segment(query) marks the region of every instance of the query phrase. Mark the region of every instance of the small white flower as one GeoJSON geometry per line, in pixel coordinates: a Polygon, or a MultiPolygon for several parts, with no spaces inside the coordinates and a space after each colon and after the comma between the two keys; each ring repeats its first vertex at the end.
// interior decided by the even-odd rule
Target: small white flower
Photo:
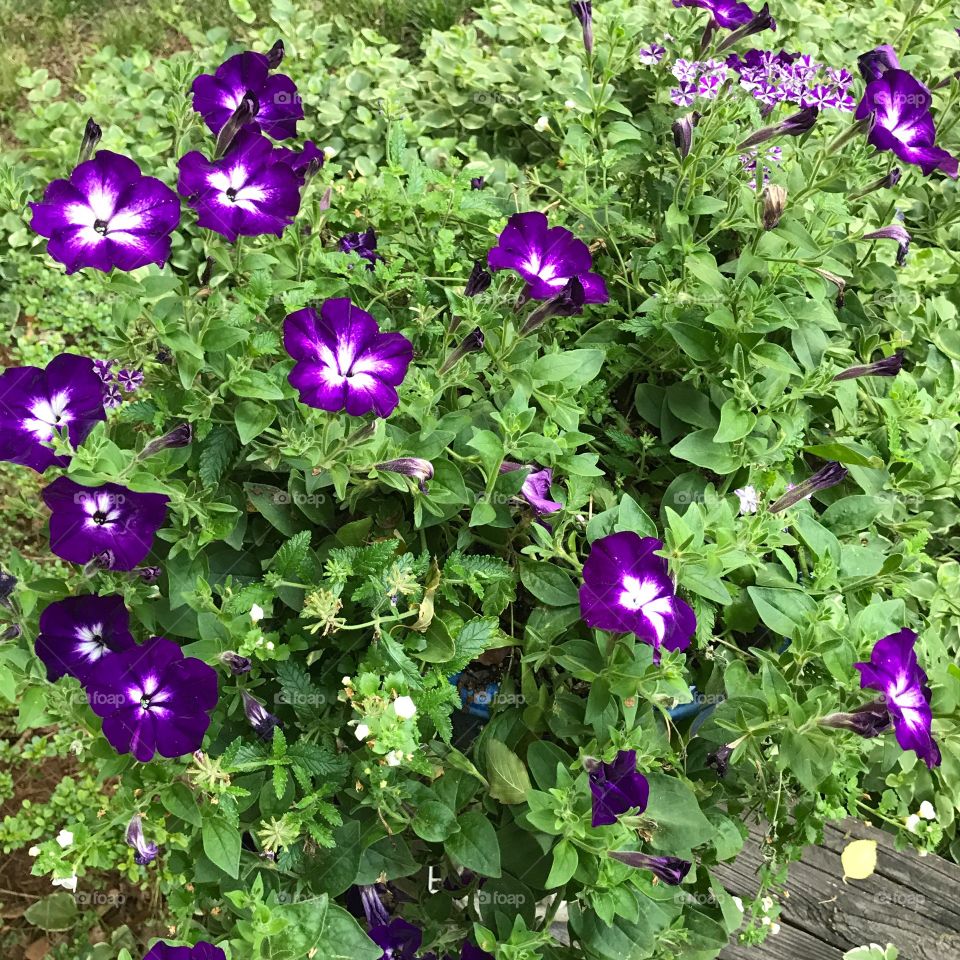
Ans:
{"type": "Polygon", "coordinates": [[[775,935],[779,933],[781,929],[781,925],[775,922],[770,925],[770,934],[775,935]]]}
{"type": "Polygon", "coordinates": [[[83,742],[79,740],[71,741],[70,748],[71,752],[75,755],[79,755],[84,751],[84,746],[83,742]]]}
{"type": "Polygon", "coordinates": [[[759,506],[759,498],[756,490],[753,486],[749,485],[743,488],[739,488],[734,491],[739,500],[739,507],[741,515],[746,514],[755,514],[759,506]]]}
{"type": "Polygon", "coordinates": [[[538,132],[544,132],[550,127],[550,119],[546,116],[540,116],[534,125],[534,129],[538,132]]]}
{"type": "Polygon", "coordinates": [[[745,910],[743,900],[737,896],[733,896],[732,899],[735,905],[740,912],[744,914],[745,910]]]}
{"type": "Polygon", "coordinates": [[[42,852],[39,846],[33,845],[35,846],[30,847],[28,851],[29,856],[33,857],[37,857],[42,852]]]}
{"type": "Polygon", "coordinates": [[[253,623],[256,623],[263,619],[264,615],[263,609],[257,604],[253,604],[250,611],[250,617],[253,623]]]}
{"type": "Polygon", "coordinates": [[[71,892],[75,892],[77,887],[78,877],[74,875],[70,877],[58,879],[55,878],[50,881],[53,886],[60,886],[71,892]]]}
{"type": "Polygon", "coordinates": [[[761,921],[761,925],[767,926],[771,925],[771,918],[767,916],[764,916],[761,921]]]}
{"type": "Polygon", "coordinates": [[[73,843],[74,837],[73,833],[67,830],[61,830],[57,836],[56,839],[61,848],[67,848],[73,843]]]}
{"type": "Polygon", "coordinates": [[[272,641],[268,641],[265,646],[268,651],[272,651],[275,649],[275,645],[272,641]]]}
{"type": "Polygon", "coordinates": [[[326,159],[330,159],[336,155],[337,151],[336,149],[330,146],[325,146],[323,152],[326,159]]]}
{"type": "Polygon", "coordinates": [[[576,106],[575,101],[571,99],[567,99],[564,103],[564,107],[568,110],[573,110],[576,106]]]}
{"type": "Polygon", "coordinates": [[[358,740],[361,741],[365,740],[370,734],[370,728],[365,724],[359,724],[355,730],[355,735],[358,740]]]}
{"type": "Polygon", "coordinates": [[[905,824],[908,831],[913,832],[917,832],[917,828],[920,823],[920,817],[915,814],[912,814],[907,817],[905,824]]]}
{"type": "Polygon", "coordinates": [[[416,713],[416,707],[411,697],[407,696],[400,696],[394,701],[393,705],[396,715],[402,719],[411,719],[416,713]]]}
{"type": "Polygon", "coordinates": [[[341,681],[343,686],[351,686],[353,680],[348,676],[344,676],[341,681]]]}
{"type": "Polygon", "coordinates": [[[932,821],[936,819],[936,812],[932,804],[928,801],[923,801],[919,808],[919,816],[924,819],[932,821]]]}
{"type": "Polygon", "coordinates": [[[395,767],[400,765],[403,759],[403,755],[402,751],[398,749],[399,750],[394,750],[387,753],[385,758],[388,766],[395,767]]]}

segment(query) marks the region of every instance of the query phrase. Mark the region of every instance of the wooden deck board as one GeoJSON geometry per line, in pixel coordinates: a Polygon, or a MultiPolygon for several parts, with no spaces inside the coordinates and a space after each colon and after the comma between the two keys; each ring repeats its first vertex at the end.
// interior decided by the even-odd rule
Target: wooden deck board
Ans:
{"type": "MultiPolygon", "coordinates": [[[[960,960],[960,866],[934,856],[921,857],[913,851],[895,851],[892,836],[858,822],[852,821],[826,828],[823,846],[807,849],[802,860],[790,866],[786,895],[781,902],[780,932],[758,947],[732,943],[721,955],[721,960],[840,960],[846,950],[868,943],[896,944],[902,960],[960,960]],[[878,862],[876,872],[867,880],[843,882],[840,852],[853,839],[875,839],[878,844],[878,862]]],[[[763,829],[752,826],[750,839],[735,864],[726,865],[714,871],[729,891],[748,901],[758,889],[758,875],[762,862],[763,829]]]]}

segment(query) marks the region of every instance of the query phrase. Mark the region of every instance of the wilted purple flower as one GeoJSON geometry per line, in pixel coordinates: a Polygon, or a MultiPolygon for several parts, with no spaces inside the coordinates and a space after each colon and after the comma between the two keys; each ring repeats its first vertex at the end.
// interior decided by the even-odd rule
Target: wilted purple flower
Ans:
{"type": "Polygon", "coordinates": [[[251,50],[231,57],[217,68],[213,75],[202,74],[195,79],[192,86],[194,110],[200,114],[211,131],[217,135],[248,93],[252,94],[260,104],[256,117],[257,125],[270,137],[279,140],[295,137],[297,122],[305,117],[295,83],[288,76],[281,74],[270,75],[271,59],[279,63],[272,50],[271,57],[251,50]]]}
{"type": "Polygon", "coordinates": [[[284,157],[255,126],[247,126],[239,132],[225,155],[218,160],[209,161],[199,151],[192,151],[179,159],[178,190],[198,213],[197,224],[224,235],[232,244],[240,236],[257,236],[270,233],[280,236],[299,211],[301,180],[284,157]]]}
{"type": "Polygon", "coordinates": [[[784,136],[799,136],[811,130],[815,123],[820,112],[817,107],[807,107],[789,116],[779,123],[759,129],[752,134],[739,144],[737,149],[742,150],[767,141],[775,137],[784,136]]]}
{"type": "Polygon", "coordinates": [[[220,158],[232,144],[240,130],[253,122],[259,111],[259,102],[255,95],[248,91],[242,98],[239,104],[217,135],[214,151],[214,159],[220,158]]]}
{"type": "Polygon", "coordinates": [[[832,378],[835,381],[843,381],[868,376],[894,377],[900,372],[903,366],[903,350],[898,350],[891,356],[865,365],[853,366],[846,369],[832,378]]]}
{"type": "Polygon", "coordinates": [[[584,48],[588,54],[592,54],[593,44],[592,5],[591,0],[571,0],[570,5],[572,13],[576,16],[582,27],[583,39],[584,48]]]}
{"type": "Polygon", "coordinates": [[[35,644],[35,652],[45,666],[48,680],[53,682],[66,674],[83,680],[113,654],[134,647],[135,642],[129,628],[129,614],[120,595],[88,595],[67,598],[49,604],[40,615],[38,635],[35,644]]]}
{"type": "Polygon", "coordinates": [[[726,776],[729,766],[729,761],[734,749],[730,744],[724,744],[719,747],[707,755],[705,762],[707,767],[712,767],[716,772],[718,777],[722,779],[726,776]]]}
{"type": "Polygon", "coordinates": [[[666,54],[666,48],[661,45],[653,42],[650,46],[642,48],[638,51],[638,62],[648,65],[655,65],[661,62],[666,54]]]}
{"type": "Polygon", "coordinates": [[[874,122],[867,137],[869,143],[881,151],[890,150],[902,161],[916,165],[928,176],[938,169],[954,179],[958,177],[958,159],[935,145],[935,127],[930,111],[932,100],[929,90],[908,72],[890,67],[876,79],[868,83],[863,97],[854,116],[858,121],[872,116],[874,122]]]}
{"type": "Polygon", "coordinates": [[[739,27],[732,33],[718,46],[717,51],[721,52],[734,45],[744,38],[769,29],[776,32],[776,22],[770,14],[768,5],[764,4],[761,10],[752,16],[748,22],[739,27]]]}
{"type": "Polygon", "coordinates": [[[227,651],[220,655],[220,659],[223,664],[228,667],[232,675],[237,676],[244,674],[250,671],[252,663],[249,658],[241,656],[233,651],[227,651]]]}
{"type": "Polygon", "coordinates": [[[471,190],[483,190],[486,184],[485,181],[485,177],[481,176],[477,177],[471,178],[471,190]]]}
{"type": "Polygon", "coordinates": [[[549,499],[552,482],[552,470],[548,468],[536,468],[514,462],[506,461],[501,464],[500,471],[502,473],[525,469],[530,471],[524,479],[520,493],[538,515],[550,514],[563,508],[563,504],[549,499]]]}
{"type": "Polygon", "coordinates": [[[819,721],[820,725],[833,728],[850,730],[867,739],[873,738],[885,732],[891,725],[891,718],[885,701],[882,697],[880,700],[871,702],[861,706],[849,713],[835,713],[824,717],[819,721]]]}
{"type": "Polygon", "coordinates": [[[144,836],[141,816],[136,813],[129,822],[125,837],[126,843],[135,850],[135,863],[144,866],[154,861],[158,854],[158,845],[153,842],[147,842],[144,836]]]}
{"type": "Polygon", "coordinates": [[[686,649],[696,628],[696,618],[690,606],[677,596],[668,572],[667,561],[653,552],[663,548],[663,542],[655,538],[641,538],[635,532],[626,531],[609,535],[594,541],[583,569],[584,582],[580,589],[581,616],[589,626],[604,630],[633,632],[644,642],[654,646],[655,661],[659,660],[660,648],[675,651],[686,649]]]}
{"type": "Polygon", "coordinates": [[[248,721],[254,730],[261,739],[269,739],[272,735],[273,730],[280,725],[279,719],[267,711],[263,705],[245,690],[241,690],[244,713],[248,721]]]}
{"type": "Polygon", "coordinates": [[[615,824],[619,816],[632,809],[642,813],[646,808],[649,798],[649,784],[645,777],[636,770],[636,751],[619,751],[612,763],[599,763],[594,760],[586,761],[592,798],[592,827],[615,824]]]}
{"type": "Polygon", "coordinates": [[[498,244],[489,251],[487,257],[489,267],[493,270],[512,269],[526,281],[525,295],[532,299],[549,300],[561,292],[571,278],[577,277],[582,284],[586,303],[605,303],[609,298],[605,283],[599,275],[591,273],[592,259],[588,246],[563,227],[548,228],[547,217],[540,211],[513,214],[499,237],[498,244]]]}
{"type": "Polygon", "coordinates": [[[152,546],[154,534],[165,523],[168,499],[164,494],[138,493],[116,484],[108,483],[95,487],[85,487],[62,475],[43,490],[43,499],[51,511],[50,524],[50,547],[57,556],[75,563],[86,563],[106,550],[111,554],[110,568],[116,570],[131,570],[147,556],[152,546]]]}
{"type": "Polygon", "coordinates": [[[91,116],[87,121],[78,156],[77,164],[85,162],[90,159],[95,148],[102,138],[102,129],[91,116]]]}
{"type": "Polygon", "coordinates": [[[416,960],[422,941],[422,931],[417,927],[400,918],[395,918],[387,923],[376,925],[369,929],[368,934],[371,940],[383,949],[381,960],[416,960]]]}
{"type": "Polygon", "coordinates": [[[143,460],[163,450],[188,446],[192,443],[192,426],[188,423],[183,423],[174,428],[166,434],[147,443],[135,459],[143,460]]]}
{"type": "Polygon", "coordinates": [[[199,941],[192,947],[179,947],[169,945],[159,940],[145,956],[142,960],[227,960],[223,950],[206,941],[199,941]]]}
{"type": "Polygon", "coordinates": [[[134,572],[145,584],[152,584],[157,582],[162,574],[162,569],[157,566],[142,566],[134,568],[134,572]]]}
{"type": "Polygon", "coordinates": [[[0,604],[9,608],[11,607],[10,597],[18,582],[17,578],[4,570],[0,569],[0,604]]]}
{"type": "Polygon", "coordinates": [[[791,489],[769,506],[769,512],[774,513],[779,512],[801,501],[810,497],[813,493],[827,489],[838,484],[843,481],[849,472],[847,468],[836,462],[829,462],[814,474],[791,489]]]}
{"type": "Polygon", "coordinates": [[[438,373],[442,375],[451,369],[468,354],[482,350],[484,346],[485,340],[482,330],[478,327],[471,331],[451,353],[439,368],[438,373]]]}
{"type": "Polygon", "coordinates": [[[433,465],[428,461],[421,458],[405,457],[376,464],[373,469],[379,471],[394,472],[417,479],[419,488],[422,493],[427,493],[426,481],[432,479],[434,475],[433,465]]]}
{"type": "Polygon", "coordinates": [[[580,277],[575,276],[570,278],[558,294],[544,303],[532,310],[520,330],[520,336],[525,336],[542,326],[544,322],[554,316],[572,316],[581,314],[586,301],[586,294],[580,277]]]}
{"type": "Polygon", "coordinates": [[[121,369],[116,376],[117,383],[124,388],[125,392],[135,392],[143,384],[144,378],[143,372],[139,370],[135,370],[121,369]]]}
{"type": "Polygon", "coordinates": [[[22,634],[22,628],[16,624],[9,624],[0,635],[0,640],[4,641],[17,640],[22,634]]]}
{"type": "Polygon", "coordinates": [[[343,410],[354,417],[375,411],[377,416],[388,417],[400,401],[395,387],[402,383],[413,356],[413,345],[400,333],[382,333],[372,316],[351,303],[349,298],[326,299],[318,313],[311,307],[289,314],[284,321],[284,345],[289,355],[298,361],[287,379],[299,391],[301,403],[332,412],[343,410]]]}
{"type": "Polygon", "coordinates": [[[464,289],[464,296],[470,297],[474,297],[486,291],[490,286],[492,282],[492,275],[484,268],[484,264],[482,260],[477,260],[474,264],[467,282],[464,289]]]}
{"type": "Polygon", "coordinates": [[[900,70],[900,64],[893,46],[883,45],[861,55],[857,59],[858,67],[863,78],[868,83],[877,80],[889,69],[900,70]]]}
{"type": "Polygon", "coordinates": [[[730,0],[673,0],[673,5],[678,8],[685,7],[697,7],[708,11],[711,15],[712,21],[716,26],[733,30],[750,22],[754,17],[754,13],[747,3],[730,0]]]}
{"type": "Polygon", "coordinates": [[[338,247],[342,253],[355,253],[361,258],[368,262],[368,269],[373,269],[376,262],[384,258],[376,253],[377,245],[377,237],[372,227],[363,232],[355,232],[346,234],[339,240],[338,247]]]}
{"type": "Polygon", "coordinates": [[[863,240],[890,239],[894,240],[899,244],[896,259],[897,266],[904,266],[911,241],[911,235],[902,224],[897,223],[863,235],[863,240]]]}
{"type": "Polygon", "coordinates": [[[140,762],[149,762],[156,753],[168,758],[183,756],[199,749],[210,722],[209,714],[218,703],[217,674],[207,663],[195,658],[186,658],[177,643],[162,637],[151,637],[146,643],[103,659],[99,668],[88,676],[86,687],[87,698],[93,711],[103,719],[103,734],[119,754],[130,753],[140,762]]]}
{"type": "Polygon", "coordinates": [[[675,886],[680,885],[692,867],[692,863],[675,857],[651,856],[636,852],[626,851],[612,851],[610,857],[630,866],[650,870],[659,880],[668,885],[675,886]]]}
{"type": "Polygon", "coordinates": [[[681,117],[672,124],[672,131],[674,144],[681,158],[687,157],[691,151],[694,129],[701,117],[700,113],[695,111],[681,117]]]}
{"type": "Polygon", "coordinates": [[[282,161],[287,163],[303,184],[322,168],[326,158],[324,151],[318,147],[312,140],[307,140],[300,150],[281,146],[274,148],[282,161]]]}
{"type": "Polygon", "coordinates": [[[762,199],[763,204],[762,213],[763,228],[768,231],[776,228],[780,222],[786,207],[788,191],[781,185],[773,184],[768,186],[763,190],[762,199]]]}
{"type": "Polygon", "coordinates": [[[79,447],[98,421],[106,420],[103,401],[102,383],[95,371],[93,360],[70,354],[59,354],[43,369],[31,366],[7,368],[0,376],[0,459],[27,466],[41,473],[51,466],[66,467],[71,459],[66,455],[57,456],[49,444],[60,430],[65,430],[72,446],[79,447]]]}
{"type": "Polygon", "coordinates": [[[898,632],[884,637],[874,645],[869,662],[855,663],[854,667],[861,672],[861,687],[874,689],[883,693],[887,710],[892,720],[897,741],[904,750],[913,750],[931,769],[941,763],[941,753],[931,734],[932,714],[930,705],[931,691],[927,683],[927,675],[919,665],[915,650],[917,633],[905,628],[898,632]]]}
{"type": "Polygon", "coordinates": [[[85,266],[106,272],[116,268],[127,272],[154,263],[162,267],[169,257],[171,245],[170,235],[180,222],[180,203],[173,191],[158,179],[144,176],[135,162],[127,157],[107,151],[99,151],[94,159],[85,161],[74,168],[68,179],[57,179],[47,185],[42,202],[32,202],[32,230],[48,239],[47,252],[55,260],[65,265],[68,275],[85,266]]]}

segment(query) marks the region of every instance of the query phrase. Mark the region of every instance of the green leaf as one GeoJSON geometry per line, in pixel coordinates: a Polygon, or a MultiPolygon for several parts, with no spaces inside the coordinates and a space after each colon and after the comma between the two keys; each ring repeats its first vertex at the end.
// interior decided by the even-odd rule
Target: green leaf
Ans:
{"type": "Polygon", "coordinates": [[[32,925],[47,932],[57,932],[69,930],[76,922],[79,917],[79,913],[74,895],[67,892],[58,892],[47,896],[29,906],[24,912],[24,918],[32,925]]]}
{"type": "Polygon", "coordinates": [[[477,810],[471,810],[460,816],[460,831],[447,839],[444,845],[447,853],[461,865],[483,876],[498,878],[501,874],[499,842],[493,826],[484,814],[477,810]]]}
{"type": "Polygon", "coordinates": [[[193,826],[201,826],[201,814],[194,795],[190,789],[183,782],[176,782],[164,788],[160,794],[160,800],[168,811],[193,826]]]}
{"type": "Polygon", "coordinates": [[[563,382],[566,387],[574,388],[581,387],[595,378],[602,367],[605,355],[601,349],[575,349],[543,356],[537,359],[530,369],[530,376],[534,381],[547,382],[563,382]]]}
{"type": "Polygon", "coordinates": [[[486,758],[487,778],[490,784],[489,796],[507,805],[524,803],[531,788],[529,776],[522,760],[501,741],[491,738],[486,740],[486,758]]]}
{"type": "Polygon", "coordinates": [[[520,578],[523,585],[534,597],[546,605],[555,607],[571,605],[579,603],[579,593],[570,576],[559,568],[545,561],[521,561],[520,566],[520,578]]]}
{"type": "Polygon", "coordinates": [[[564,837],[552,850],[552,865],[546,883],[547,890],[564,886],[572,877],[578,867],[578,856],[576,848],[564,837]]]}
{"type": "Polygon", "coordinates": [[[728,443],[715,443],[713,439],[715,431],[711,428],[694,431],[683,438],[669,450],[671,455],[717,473],[728,474],[739,468],[742,459],[734,454],[728,443]]]}
{"type": "Polygon", "coordinates": [[[208,859],[234,879],[239,878],[239,864],[241,845],[241,837],[238,829],[219,814],[205,814],[201,831],[203,850],[208,859]]]}
{"type": "Polygon", "coordinates": [[[300,960],[314,956],[323,960],[378,960],[384,951],[372,942],[352,916],[344,909],[330,902],[327,894],[315,899],[270,907],[271,921],[282,921],[274,928],[280,931],[272,935],[259,948],[260,960],[300,960]]]}
{"type": "Polygon", "coordinates": [[[459,830],[456,814],[445,804],[438,801],[425,801],[417,805],[416,812],[411,827],[418,837],[429,842],[442,842],[459,830]]]}
{"type": "Polygon", "coordinates": [[[245,445],[249,443],[257,437],[272,424],[276,416],[276,410],[271,403],[257,403],[249,400],[245,400],[238,404],[234,412],[234,420],[241,443],[245,445]]]}
{"type": "Polygon", "coordinates": [[[679,779],[657,772],[646,774],[650,787],[650,798],[644,816],[657,822],[651,843],[658,849],[672,852],[690,850],[711,839],[716,834],[716,828],[702,813],[692,789],[679,779]]]}
{"type": "Polygon", "coordinates": [[[816,602],[801,590],[749,586],[748,593],[763,623],[778,635],[795,639],[798,626],[809,621],[816,610],[816,602]]]}
{"type": "Polygon", "coordinates": [[[842,464],[880,469],[885,465],[882,458],[872,453],[866,454],[857,449],[851,444],[835,442],[824,444],[806,446],[802,448],[807,452],[828,461],[836,461],[842,464]]]}

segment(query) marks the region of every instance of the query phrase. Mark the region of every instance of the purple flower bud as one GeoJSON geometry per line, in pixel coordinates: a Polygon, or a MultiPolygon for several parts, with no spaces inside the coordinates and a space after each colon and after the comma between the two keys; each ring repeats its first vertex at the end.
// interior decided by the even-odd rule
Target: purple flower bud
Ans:
{"type": "Polygon", "coordinates": [[[254,730],[261,739],[268,739],[272,736],[272,732],[280,723],[279,719],[267,711],[261,703],[242,689],[241,694],[243,702],[244,714],[254,730]]]}
{"type": "Polygon", "coordinates": [[[572,0],[570,6],[572,13],[576,16],[582,27],[584,48],[588,54],[592,54],[593,44],[592,5],[591,0],[572,0]]]}
{"type": "Polygon", "coordinates": [[[681,158],[687,157],[691,152],[694,128],[702,117],[699,112],[694,111],[683,116],[673,123],[672,129],[674,144],[681,158]]]}
{"type": "Polygon", "coordinates": [[[890,188],[894,187],[900,180],[903,172],[897,167],[893,167],[887,175],[876,180],[868,184],[860,190],[855,192],[850,195],[851,199],[857,199],[866,195],[879,189],[890,188]]]}
{"type": "Polygon", "coordinates": [[[455,366],[465,356],[470,353],[477,352],[483,349],[485,340],[482,330],[478,327],[468,334],[447,358],[438,370],[439,375],[443,375],[455,366]]]}
{"type": "Polygon", "coordinates": [[[188,422],[179,425],[164,435],[149,442],[137,456],[136,460],[143,460],[165,449],[189,446],[192,441],[192,426],[188,422]]]}
{"type": "Polygon", "coordinates": [[[17,578],[0,568],[0,604],[9,608],[11,607],[10,597],[18,582],[17,578]]]}
{"type": "Polygon", "coordinates": [[[903,366],[903,350],[898,350],[891,356],[872,363],[847,368],[833,377],[833,381],[844,381],[869,376],[894,377],[900,372],[903,366]]]}
{"type": "Polygon", "coordinates": [[[730,758],[733,752],[733,747],[728,744],[719,747],[714,751],[707,755],[706,760],[706,765],[716,770],[718,778],[723,779],[726,775],[728,771],[730,758]]]}
{"type": "Polygon", "coordinates": [[[332,188],[328,187],[324,192],[318,204],[318,210],[325,211],[330,208],[332,200],[332,188]]]}
{"type": "Polygon", "coordinates": [[[814,267],[813,271],[825,279],[834,284],[837,288],[836,304],[838,309],[843,307],[845,300],[845,293],[846,281],[839,276],[829,271],[822,268],[814,267]]]}
{"type": "Polygon", "coordinates": [[[368,927],[382,926],[389,923],[389,913],[378,893],[375,885],[365,885],[360,887],[360,896],[368,927]]]}
{"type": "Polygon", "coordinates": [[[268,70],[274,70],[280,66],[285,54],[285,47],[282,39],[278,39],[266,54],[268,70]]]}
{"type": "Polygon", "coordinates": [[[464,289],[464,295],[468,297],[474,297],[484,292],[490,287],[492,280],[492,276],[484,267],[484,261],[476,260],[464,289]]]}
{"type": "Polygon", "coordinates": [[[520,336],[525,336],[537,329],[553,316],[572,316],[582,313],[585,300],[585,293],[583,285],[578,276],[570,278],[559,294],[553,298],[543,303],[531,312],[520,331],[520,336]]]}
{"type": "Polygon", "coordinates": [[[145,583],[149,585],[157,582],[160,578],[162,574],[162,569],[157,566],[142,566],[134,568],[133,572],[145,583]]]}
{"type": "Polygon", "coordinates": [[[900,64],[893,47],[889,45],[883,45],[861,55],[857,59],[858,67],[864,80],[869,83],[880,78],[889,69],[900,69],[900,64]]]}
{"type": "Polygon", "coordinates": [[[15,624],[11,624],[0,634],[0,641],[17,640],[22,634],[22,630],[20,626],[15,624]]]}
{"type": "Polygon", "coordinates": [[[161,346],[155,356],[155,360],[161,364],[168,365],[173,362],[174,357],[172,352],[167,346],[161,346]]]}
{"type": "Polygon", "coordinates": [[[259,100],[255,94],[248,90],[244,95],[240,102],[218,134],[214,151],[214,160],[218,159],[224,156],[240,130],[254,119],[259,112],[260,108],[259,100]]]}
{"type": "Polygon", "coordinates": [[[241,656],[233,651],[227,651],[220,655],[220,659],[223,664],[228,667],[232,675],[237,676],[244,674],[250,671],[251,667],[251,659],[241,656]]]}
{"type": "Polygon", "coordinates": [[[485,177],[480,176],[478,177],[471,178],[471,190],[483,190],[485,187],[485,177]]]}
{"type": "Polygon", "coordinates": [[[406,457],[392,460],[374,465],[374,470],[394,472],[417,479],[420,491],[426,494],[427,488],[425,481],[432,479],[434,475],[434,468],[429,461],[419,458],[406,457]]]}
{"type": "Polygon", "coordinates": [[[204,287],[208,286],[212,278],[216,262],[212,255],[206,258],[204,267],[199,279],[200,286],[204,287]]]}
{"type": "Polygon", "coordinates": [[[811,106],[802,109],[786,118],[778,124],[762,128],[758,130],[738,145],[737,150],[743,150],[780,136],[797,136],[808,132],[814,125],[820,112],[819,108],[811,106]]]}
{"type": "Polygon", "coordinates": [[[92,118],[88,118],[85,129],[78,156],[77,165],[81,164],[90,159],[96,146],[102,138],[102,130],[92,118]]]}
{"type": "Polygon", "coordinates": [[[897,223],[873,232],[865,234],[862,239],[866,240],[887,239],[895,240],[898,244],[898,250],[896,258],[896,266],[904,266],[911,241],[911,235],[902,224],[897,223]]]}
{"type": "Polygon", "coordinates": [[[836,462],[829,462],[809,478],[803,481],[770,505],[769,512],[774,513],[779,512],[811,496],[813,493],[827,489],[838,484],[844,480],[849,472],[847,468],[836,462]]]}
{"type": "Polygon", "coordinates": [[[717,48],[717,53],[722,52],[732,46],[744,38],[769,29],[776,32],[776,22],[770,14],[769,5],[765,3],[761,10],[757,13],[747,22],[731,33],[717,48]]]}
{"type": "Polygon", "coordinates": [[[126,831],[126,845],[133,847],[135,851],[135,862],[142,866],[151,863],[158,856],[158,847],[156,843],[146,841],[143,833],[142,820],[139,814],[135,814],[131,820],[126,831]]]}
{"type": "Polygon", "coordinates": [[[83,569],[84,576],[89,578],[101,570],[108,570],[113,569],[116,559],[114,551],[108,549],[96,552],[86,564],[83,569]]]}
{"type": "Polygon", "coordinates": [[[881,734],[891,726],[891,719],[885,700],[882,698],[859,707],[849,713],[835,713],[824,717],[818,722],[822,726],[850,730],[867,739],[873,738],[881,734]]]}
{"type": "Polygon", "coordinates": [[[624,851],[612,851],[609,856],[630,866],[650,870],[660,880],[667,885],[676,886],[680,884],[689,872],[692,866],[691,862],[673,857],[650,856],[638,852],[624,851]]]}

